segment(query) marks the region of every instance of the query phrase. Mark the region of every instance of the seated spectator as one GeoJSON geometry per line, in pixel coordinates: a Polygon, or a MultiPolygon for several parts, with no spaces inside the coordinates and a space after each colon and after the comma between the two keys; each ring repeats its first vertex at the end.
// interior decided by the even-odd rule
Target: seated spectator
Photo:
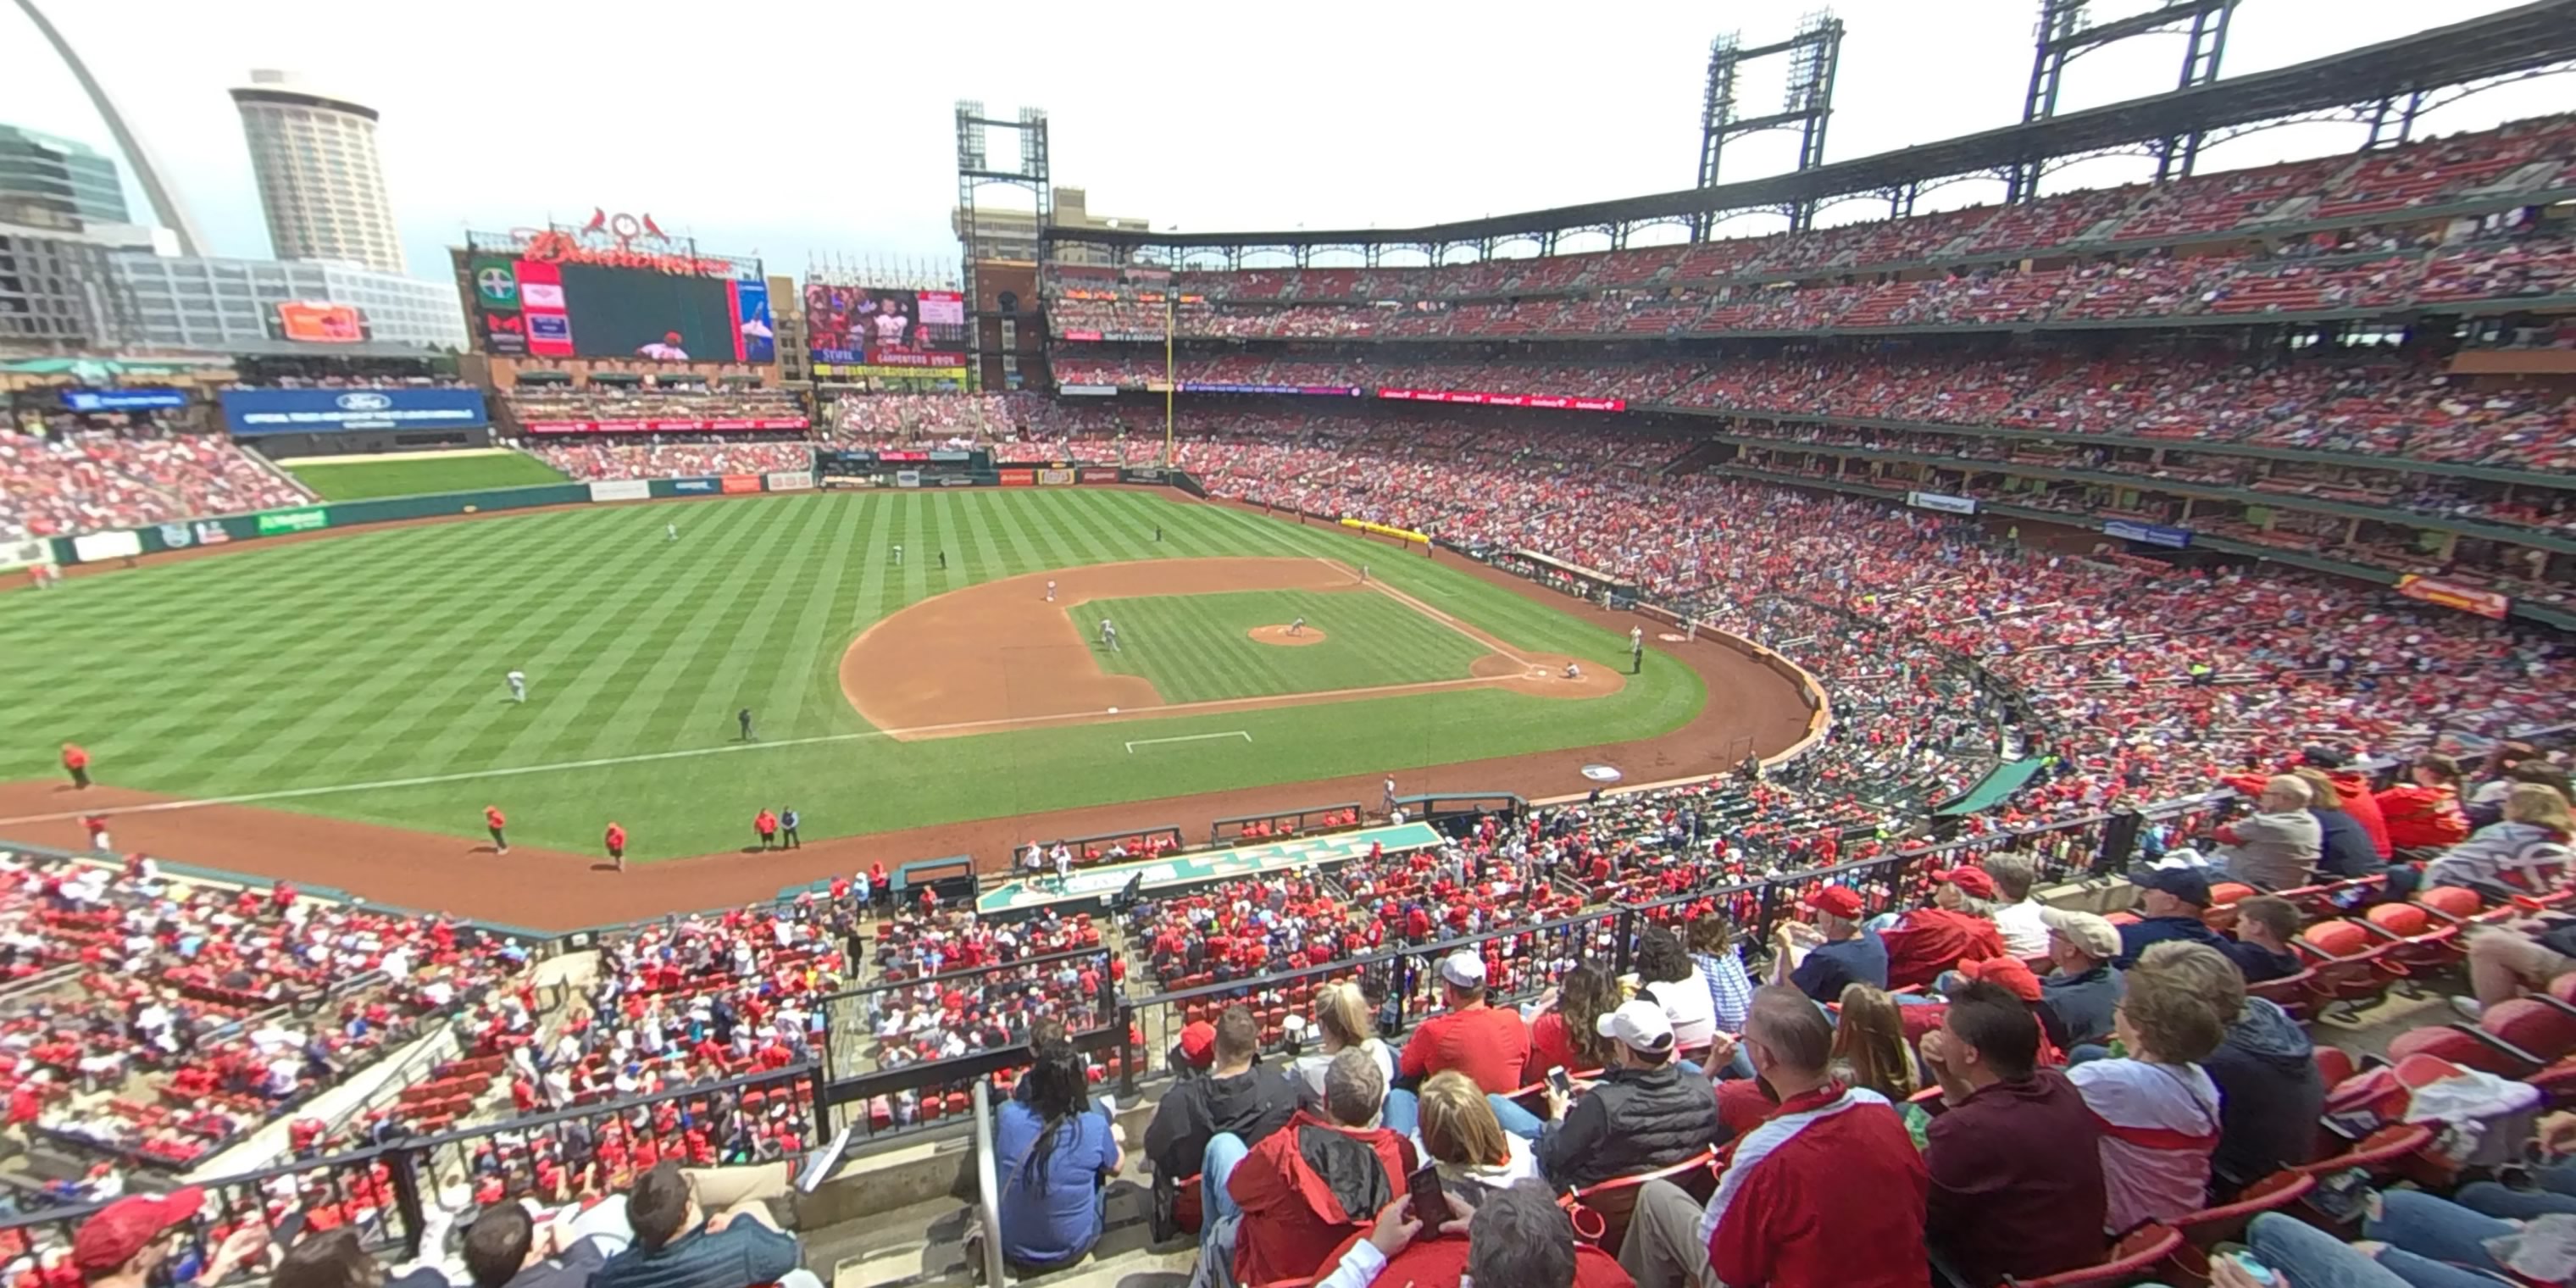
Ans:
{"type": "Polygon", "coordinates": [[[2296,906],[2277,896],[2258,896],[2240,900],[2235,906],[2237,917],[2237,937],[2231,941],[2223,938],[2213,946],[2242,972],[2243,982],[2260,983],[2297,975],[2304,967],[2292,944],[2300,933],[2304,922],[2296,906]]]}
{"type": "Polygon", "coordinates": [[[2119,929],[2104,918],[2092,913],[2051,908],[2044,915],[2049,931],[2050,974],[2042,980],[2043,1004],[2061,1028],[2062,1036],[2051,1034],[2070,1053],[2078,1045],[2106,1043],[2113,1031],[2114,1015],[2123,990],[2121,973],[2111,962],[2122,955],[2119,929]]]}
{"type": "Polygon", "coordinates": [[[1446,1071],[1425,1081],[1420,1091],[1420,1129],[1415,1142],[1422,1158],[1438,1164],[1444,1185],[1499,1189],[1523,1179],[1542,1179],[1528,1139],[1503,1129],[1489,1097],[1461,1074],[1446,1071]]]}
{"type": "Polygon", "coordinates": [[[2267,890],[2290,889],[2306,884],[2321,855],[2322,828],[2309,809],[2314,797],[2306,782],[2285,773],[2267,779],[2255,804],[2255,813],[2220,828],[2216,835],[2222,843],[2211,865],[2233,879],[2267,890]]]}
{"type": "Polygon", "coordinates": [[[268,1279],[273,1288],[448,1288],[448,1280],[435,1266],[415,1266],[399,1276],[391,1275],[362,1244],[359,1227],[343,1225],[311,1233],[287,1250],[268,1279]]]}
{"type": "Polygon", "coordinates": [[[2223,938],[2208,927],[2202,916],[2211,901],[2209,879],[2199,868],[2176,866],[2152,868],[2130,877],[2140,896],[2140,919],[2120,926],[2121,952],[2116,963],[2124,969],[2134,965],[2140,953],[2153,944],[2176,939],[2216,946],[2223,938]]]}
{"type": "Polygon", "coordinates": [[[1978,960],[2005,955],[2003,940],[1993,918],[1995,886],[1987,873],[1980,868],[1958,868],[1935,873],[1934,906],[1911,910],[1882,932],[1889,959],[1884,988],[1925,987],[1963,960],[1978,960]]]}
{"type": "MultiPolygon", "coordinates": [[[[1584,961],[1567,970],[1535,1003],[1539,1012],[1530,1023],[1531,1045],[1523,1073],[1535,1081],[1552,1069],[1562,1068],[1572,1074],[1608,1067],[1614,1060],[1614,1041],[1598,1032],[1598,1018],[1616,1009],[1621,1000],[1616,982],[1609,969],[1584,961]]],[[[1537,1127],[1533,1121],[1527,1133],[1535,1137],[1537,1127]]]]}
{"type": "MultiPolygon", "coordinates": [[[[1443,1010],[1421,1022],[1402,1050],[1398,1068],[1402,1078],[1417,1081],[1447,1069],[1462,1072],[1488,1093],[1507,1094],[1521,1086],[1521,1071],[1530,1049],[1528,1026],[1516,1010],[1487,1006],[1485,962],[1476,952],[1462,950],[1446,956],[1439,965],[1443,1010]]],[[[1390,1094],[1389,1125],[1409,1134],[1416,1124],[1412,1094],[1390,1094]]]]}
{"type": "Polygon", "coordinates": [[[1005,1260],[1021,1274],[1036,1274],[1066,1267],[1089,1253],[1104,1229],[1101,1188],[1123,1162],[1116,1125],[1089,1101],[1085,1061],[1050,1023],[1032,1045],[1033,1062],[998,1112],[993,1147],[1000,1164],[996,1205],[1005,1260]]]}
{"type": "Polygon", "coordinates": [[[2196,945],[2169,943],[2150,948],[2142,963],[2181,974],[2227,1025],[2223,1041],[2200,1064],[2220,1092],[2222,1134],[2212,1161],[2216,1192],[2224,1199],[2245,1184],[2285,1167],[2308,1163],[2314,1156],[2326,1091],[2315,1064],[2313,1044],[2302,1026],[2274,1003],[2245,994],[2245,980],[2232,961],[2196,945]]]}
{"type": "Polygon", "coordinates": [[[1299,1105],[1294,1085],[1280,1072],[1258,1066],[1260,1031],[1249,1009],[1239,1004],[1228,1007],[1208,1034],[1183,1039],[1185,1063],[1175,1084],[1165,1093],[1145,1134],[1144,1153],[1152,1164],[1158,1204],[1183,1178],[1200,1175],[1202,1200],[1211,1227],[1231,1201],[1225,1194],[1226,1175],[1245,1153],[1292,1119],[1299,1105]],[[1200,1074],[1201,1060],[1213,1065],[1200,1074]]]}
{"type": "Polygon", "coordinates": [[[2474,923],[2468,927],[2467,963],[2474,997],[2452,999],[2452,1006],[2475,1019],[2487,1007],[2521,996],[2526,989],[2544,989],[2552,979],[2576,969],[2576,918],[2553,912],[2499,923],[2474,923]]]}
{"type": "Polygon", "coordinates": [[[1598,1032],[1615,1040],[1612,1065],[1571,1100],[1551,1086],[1546,1091],[1550,1119],[1535,1142],[1534,1152],[1542,1174],[1558,1189],[1587,1187],[1608,1179],[1651,1171],[1679,1163],[1710,1148],[1717,1140],[1716,1104],[1707,1080],[1679,1068],[1672,1028],[1661,1007],[1643,998],[1624,1004],[1598,1021],[1598,1032]]]}
{"type": "Polygon", "coordinates": [[[1855,982],[1881,988],[1888,987],[1888,948],[1878,932],[1862,924],[1863,905],[1857,893],[1845,886],[1826,886],[1807,896],[1801,905],[1816,916],[1813,925],[1786,919],[1774,934],[1773,984],[1790,983],[1818,1003],[1837,1001],[1846,987],[1855,982]]]}
{"type": "Polygon", "coordinates": [[[1991,1285],[2009,1276],[2035,1278],[2097,1263],[2107,1247],[2106,1198],[2095,1118],[2064,1073],[2036,1065],[2041,1035],[2027,1007],[1997,986],[1974,981],[1950,992],[1943,1026],[1923,1038],[1923,1060],[1939,1083],[1947,1111],[1930,1122],[1924,1160],[1930,1183],[1925,1234],[1935,1253],[1946,1257],[1964,1284],[1991,1285]]]}
{"type": "Polygon", "coordinates": [[[2067,1072],[2102,1128],[2099,1150],[2109,1203],[2108,1232],[2120,1232],[2148,1220],[2167,1220],[2202,1207],[2209,1187],[2211,1158],[2222,1136],[2219,1090],[2198,1063],[2216,1050],[2226,1033],[2216,1006],[2196,992],[2198,977],[2169,965],[2157,969],[2142,962],[2128,969],[2114,1031],[2129,1055],[2076,1063],[2067,1072]]]}
{"type": "Polygon", "coordinates": [[[2030,860],[2016,854],[1999,854],[1988,857],[1982,866],[1995,887],[1993,922],[2002,938],[2006,954],[2027,960],[2047,956],[2049,951],[2049,928],[2042,918],[2043,906],[2031,894],[2038,872],[2030,860]]]}
{"type": "Polygon", "coordinates": [[[2452,757],[2428,752],[2410,763],[2406,781],[2375,793],[2374,799],[2386,822],[2392,846],[2401,851],[2446,848],[2466,839],[2470,831],[2460,800],[2461,770],[2452,757]]]}
{"type": "Polygon", "coordinates": [[[175,1279],[173,1261],[182,1244],[171,1235],[187,1231],[203,1206],[204,1190],[189,1185],[158,1195],[131,1195],[115,1199],[83,1221],[73,1238],[69,1262],[87,1288],[141,1288],[172,1283],[213,1285],[268,1250],[267,1228],[257,1223],[245,1225],[225,1238],[192,1280],[175,1279]]]}
{"type": "Polygon", "coordinates": [[[2576,821],[2571,821],[2568,798],[2550,786],[2527,782],[2514,785],[2506,794],[2502,820],[2480,829],[2436,858],[2424,870],[2423,885],[2472,887],[2510,885],[2529,890],[2539,890],[2548,870],[2564,871],[2569,859],[2569,841],[2576,833],[2576,821]]]}
{"type": "Polygon", "coordinates": [[[1324,1079],[1327,1068],[1342,1051],[1356,1049],[1365,1052],[1381,1066],[1381,1087],[1391,1086],[1396,1074],[1396,1057],[1392,1048],[1376,1035],[1370,1009],[1357,983],[1342,981],[1319,988],[1314,1002],[1313,1021],[1320,1048],[1319,1053],[1298,1056],[1292,1063],[1292,1071],[1303,1085],[1307,1103],[1317,1102],[1325,1092],[1324,1079]]]}
{"type": "MultiPolygon", "coordinates": [[[[1337,1056],[1329,1069],[1321,1115],[1300,1109],[1287,1126],[1252,1147],[1232,1170],[1226,1184],[1234,1223],[1232,1264],[1235,1282],[1253,1286],[1314,1275],[1330,1250],[1401,1193],[1415,1165],[1415,1147],[1407,1138],[1374,1124],[1385,1092],[1381,1071],[1372,1057],[1354,1048],[1337,1056]]],[[[1229,1235],[1219,1230],[1210,1246],[1220,1252],[1229,1235]]]]}
{"type": "Polygon", "coordinates": [[[1692,917],[1687,932],[1690,955],[1712,995],[1712,1016],[1716,1030],[1733,1035],[1741,1035],[1754,986],[1744,967],[1732,922],[1724,915],[1712,909],[1692,917]]]}
{"type": "Polygon", "coordinates": [[[1631,1281],[1608,1254],[1576,1239],[1570,1217],[1541,1184],[1526,1182],[1493,1192],[1472,1208],[1456,1194],[1449,1197],[1452,1219],[1430,1232],[1412,1214],[1410,1200],[1401,1198],[1382,1209],[1367,1238],[1355,1241],[1317,1288],[1366,1288],[1378,1281],[1417,1288],[1453,1288],[1470,1283],[1493,1288],[1627,1288],[1631,1281]]]}
{"type": "Polygon", "coordinates": [[[748,1288],[775,1283],[817,1288],[819,1280],[801,1268],[802,1252],[797,1240],[778,1229],[765,1200],[787,1194],[790,1171],[785,1162],[711,1170],[687,1170],[667,1160],[641,1173],[627,1193],[627,1215],[636,1239],[632,1246],[609,1259],[592,1278],[592,1288],[748,1288]]]}
{"type": "Polygon", "coordinates": [[[615,1232],[584,1233],[584,1227],[602,1224],[585,1212],[577,1221],[568,1215],[538,1226],[524,1203],[502,1202],[486,1206],[466,1229],[462,1255],[474,1288],[585,1288],[607,1259],[631,1242],[631,1230],[625,1226],[623,1201],[612,1198],[595,1209],[611,1215],[615,1232]]]}
{"type": "Polygon", "coordinates": [[[2334,878],[2350,880],[2384,875],[2388,861],[2374,848],[2371,839],[2358,820],[2341,807],[2334,781],[2320,770],[2303,766],[2292,773],[2310,788],[2309,814],[2318,821],[2320,832],[2320,854],[2317,866],[2323,873],[2334,878]]]}
{"type": "Polygon", "coordinates": [[[1834,1285],[1838,1288],[1922,1288],[1926,1278],[1924,1227],[1927,1181],[1923,1160],[1883,1096],[1839,1083],[1830,1071],[1831,1024],[1799,990],[1775,985],[1757,991],[1744,1038],[1759,1079],[1781,1097],[1777,1113],[1739,1141],[1716,1194],[1704,1209],[1679,1187],[1661,1178],[1641,1186],[1620,1258],[1640,1288],[1704,1288],[1710,1285],[1834,1285]]]}
{"type": "Polygon", "coordinates": [[[1876,1093],[1895,1107],[1917,1149],[1923,1146],[1928,1113],[1909,1100],[1924,1083],[1895,1000],[1887,992],[1862,984],[1848,986],[1840,1000],[1831,1053],[1835,1076],[1846,1086],[1876,1093]]]}
{"type": "Polygon", "coordinates": [[[1638,997],[1651,1000],[1664,1009],[1671,1026],[1677,1051],[1694,1054],[1706,1051],[1716,1039],[1713,996],[1676,934],[1660,926],[1649,926],[1640,934],[1637,950],[1638,997]]]}

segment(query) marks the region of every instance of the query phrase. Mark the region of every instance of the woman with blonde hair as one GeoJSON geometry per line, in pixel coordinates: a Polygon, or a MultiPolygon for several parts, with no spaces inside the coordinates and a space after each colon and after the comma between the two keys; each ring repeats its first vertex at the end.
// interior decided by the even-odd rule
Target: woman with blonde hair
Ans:
{"type": "Polygon", "coordinates": [[[1528,1141],[1503,1129],[1486,1094],[1471,1080],[1455,1070],[1434,1074],[1420,1087],[1420,1117],[1415,1141],[1421,1156],[1435,1163],[1445,1184],[1474,1184],[1490,1189],[1502,1189],[1524,1178],[1539,1179],[1540,1175],[1528,1141]]]}
{"type": "Polygon", "coordinates": [[[2506,796],[2502,821],[2480,829],[2433,861],[2425,869],[2422,885],[2471,887],[2498,884],[2510,876],[2532,891],[2547,889],[2565,875],[2571,839],[2576,839],[2576,819],[2571,819],[2568,797],[2548,784],[2526,782],[2515,785],[2506,796]]]}
{"type": "Polygon", "coordinates": [[[1325,1073],[1335,1056],[1348,1047],[1367,1051],[1381,1067],[1383,1086],[1392,1086],[1396,1076],[1396,1054],[1375,1034],[1368,1005],[1357,983],[1344,981],[1322,986],[1315,997],[1312,1023],[1321,1051],[1297,1056],[1292,1065],[1309,1103],[1320,1103],[1324,1092],[1325,1073]]]}
{"type": "Polygon", "coordinates": [[[1897,1002],[1888,992],[1860,983],[1848,984],[1839,999],[1839,1016],[1830,1053],[1837,1077],[1849,1086],[1878,1092],[1897,1108],[1918,1150],[1925,1148],[1929,1113],[1909,1099],[1926,1084],[1905,1034],[1897,1002]]]}

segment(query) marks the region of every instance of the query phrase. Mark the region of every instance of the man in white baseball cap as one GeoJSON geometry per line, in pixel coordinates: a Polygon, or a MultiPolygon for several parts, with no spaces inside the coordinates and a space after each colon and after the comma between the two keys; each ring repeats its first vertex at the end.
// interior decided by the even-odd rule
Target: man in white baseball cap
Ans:
{"type": "Polygon", "coordinates": [[[1486,1001],[1487,974],[1484,959],[1474,950],[1458,950],[1438,964],[1443,1010],[1421,1021],[1402,1050],[1399,1062],[1400,1081],[1410,1085],[1389,1094],[1383,1121],[1392,1130],[1408,1134],[1418,1126],[1418,1103],[1412,1088],[1433,1074],[1455,1069],[1488,1094],[1508,1094],[1522,1086],[1523,1068],[1529,1048],[1528,1026],[1516,1009],[1490,1007],[1486,1001]]]}
{"type": "MultiPolygon", "coordinates": [[[[1708,1149],[1716,1140],[1719,1127],[1713,1091],[1706,1077],[1685,1073],[1674,1058],[1675,1033],[1664,1009],[1652,1000],[1632,1000],[1596,1020],[1597,1035],[1614,1040],[1611,1063],[1596,1082],[1571,1101],[1550,1087],[1548,1095],[1551,1120],[1535,1143],[1534,1156],[1553,1187],[1583,1187],[1678,1164],[1708,1149]]],[[[1728,1049],[1711,1055],[1720,1062],[1732,1057],[1731,1043],[1720,1040],[1728,1049]]]]}

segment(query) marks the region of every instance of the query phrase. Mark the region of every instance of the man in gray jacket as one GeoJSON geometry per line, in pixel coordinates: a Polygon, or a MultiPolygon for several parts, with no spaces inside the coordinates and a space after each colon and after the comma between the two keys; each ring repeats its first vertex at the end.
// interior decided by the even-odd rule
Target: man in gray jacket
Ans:
{"type": "MultiPolygon", "coordinates": [[[[1610,1179],[1653,1171],[1685,1161],[1716,1143],[1719,1129],[1714,1093],[1706,1077],[1685,1073],[1674,1060],[1674,1033],[1663,1007],[1650,1000],[1635,1000],[1597,1018],[1598,1035],[1615,1039],[1612,1062],[1598,1081],[1571,1102],[1551,1088],[1548,1093],[1550,1120],[1534,1145],[1535,1160],[1553,1188],[1586,1187],[1610,1179]]],[[[1710,1056],[1713,1068],[1733,1058],[1732,1042],[1722,1036],[1710,1056]]]]}
{"type": "Polygon", "coordinates": [[[2221,828],[2217,834],[2223,844],[2218,853],[2228,877],[2269,890],[2292,889],[2306,884],[2321,855],[2323,830],[2317,818],[2309,811],[2313,791],[2296,776],[2280,775],[2268,779],[2256,803],[2256,813],[2221,828]]]}

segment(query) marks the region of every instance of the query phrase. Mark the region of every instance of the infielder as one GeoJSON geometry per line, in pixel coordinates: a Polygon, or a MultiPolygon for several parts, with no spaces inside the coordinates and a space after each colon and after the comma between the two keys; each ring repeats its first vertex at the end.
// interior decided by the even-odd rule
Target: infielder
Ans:
{"type": "Polygon", "coordinates": [[[1104,617],[1100,622],[1099,632],[1102,645],[1114,652],[1120,651],[1116,629],[1110,619],[1104,617]]]}
{"type": "Polygon", "coordinates": [[[1293,619],[1286,633],[1291,636],[1301,635],[1306,623],[1304,617],[1300,616],[1293,619]]]}
{"type": "Polygon", "coordinates": [[[1632,626],[1630,634],[1630,642],[1632,657],[1632,674],[1640,674],[1642,670],[1642,656],[1643,650],[1641,626],[1632,626]]]}
{"type": "Polygon", "coordinates": [[[1050,579],[1046,582],[1045,595],[1046,602],[1051,603],[1056,601],[1057,581],[1050,579]]]}
{"type": "Polygon", "coordinates": [[[891,561],[893,565],[898,567],[902,566],[904,558],[903,548],[899,543],[891,547],[891,561]]]}
{"type": "Polygon", "coordinates": [[[522,703],[526,702],[526,677],[522,671],[514,669],[506,673],[505,680],[515,702],[522,703]]]}

